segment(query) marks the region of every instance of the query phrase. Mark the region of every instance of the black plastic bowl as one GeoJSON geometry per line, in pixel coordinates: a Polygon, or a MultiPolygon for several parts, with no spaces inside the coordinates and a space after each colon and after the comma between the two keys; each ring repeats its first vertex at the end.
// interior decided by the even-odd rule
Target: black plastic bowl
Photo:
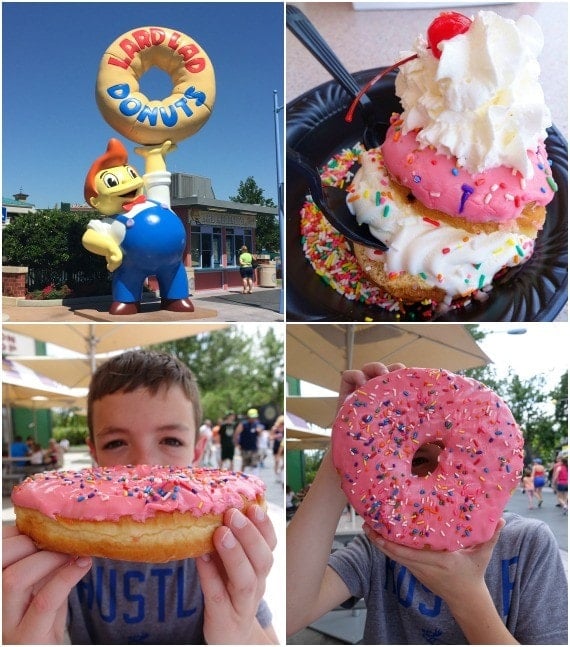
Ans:
{"type": "MultiPolygon", "coordinates": [[[[533,257],[520,267],[510,269],[496,281],[487,301],[473,302],[465,307],[437,317],[437,321],[460,322],[523,321],[553,321],[567,301],[568,275],[568,190],[567,143],[557,128],[551,127],[546,144],[554,178],[559,188],[553,200],[548,206],[545,226],[538,236],[533,257]]],[[[407,320],[405,315],[396,318],[395,314],[376,306],[367,305],[349,300],[326,285],[314,271],[304,255],[300,240],[300,212],[309,188],[303,177],[288,167],[286,178],[286,237],[287,319],[293,321],[362,321],[366,319],[391,322],[407,320]]],[[[357,112],[349,125],[344,118],[352,99],[333,80],[311,90],[287,105],[287,144],[305,156],[317,167],[321,167],[335,154],[361,140],[365,125],[357,112]]],[[[378,119],[388,126],[390,115],[402,110],[394,89],[395,75],[392,71],[366,93],[374,101],[378,119]]],[[[376,75],[379,69],[361,71],[354,75],[361,86],[376,75]]]]}

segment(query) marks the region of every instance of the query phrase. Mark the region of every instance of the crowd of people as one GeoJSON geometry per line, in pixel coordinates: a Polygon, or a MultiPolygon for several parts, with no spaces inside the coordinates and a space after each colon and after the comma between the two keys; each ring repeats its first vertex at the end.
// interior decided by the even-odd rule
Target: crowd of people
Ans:
{"type": "Polygon", "coordinates": [[[535,499],[539,509],[544,503],[543,492],[543,487],[550,485],[556,497],[556,507],[562,508],[563,515],[567,515],[568,499],[568,460],[567,456],[559,455],[548,471],[543,464],[542,459],[538,458],[533,459],[532,466],[525,467],[521,483],[523,492],[525,493],[528,499],[529,509],[534,509],[535,499]]]}
{"type": "Polygon", "coordinates": [[[69,446],[67,441],[57,442],[55,438],[50,438],[48,444],[45,448],[31,436],[27,437],[25,442],[21,435],[16,435],[10,447],[10,457],[17,459],[21,458],[21,461],[15,460],[14,467],[21,468],[25,468],[29,471],[38,471],[41,469],[60,469],[63,465],[63,457],[65,452],[69,446]]]}
{"type": "Polygon", "coordinates": [[[532,466],[525,467],[521,485],[523,492],[528,496],[528,504],[529,510],[533,510],[536,499],[537,507],[541,507],[544,502],[542,489],[549,484],[556,496],[556,508],[562,508],[563,515],[568,513],[568,457],[561,454],[556,459],[548,471],[543,464],[541,458],[534,458],[532,462],[532,466]]]}
{"type": "Polygon", "coordinates": [[[273,455],[273,467],[276,481],[282,482],[284,463],[284,447],[283,443],[284,429],[284,416],[279,415],[270,428],[261,423],[258,410],[250,407],[245,416],[238,416],[234,411],[229,411],[213,425],[212,419],[205,419],[199,429],[199,441],[203,446],[201,465],[205,467],[214,467],[224,469],[258,472],[261,468],[265,467],[268,457],[273,455]],[[236,465],[238,457],[240,462],[236,465]]]}

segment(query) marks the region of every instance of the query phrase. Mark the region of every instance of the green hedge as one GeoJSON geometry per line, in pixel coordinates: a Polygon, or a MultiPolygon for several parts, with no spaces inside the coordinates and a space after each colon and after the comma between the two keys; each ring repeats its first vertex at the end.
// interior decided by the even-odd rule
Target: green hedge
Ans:
{"type": "Polygon", "coordinates": [[[55,427],[53,430],[53,437],[59,442],[65,438],[65,439],[69,440],[71,446],[81,445],[85,445],[88,435],[88,431],[87,427],[76,427],[72,428],[64,427],[55,427]]]}

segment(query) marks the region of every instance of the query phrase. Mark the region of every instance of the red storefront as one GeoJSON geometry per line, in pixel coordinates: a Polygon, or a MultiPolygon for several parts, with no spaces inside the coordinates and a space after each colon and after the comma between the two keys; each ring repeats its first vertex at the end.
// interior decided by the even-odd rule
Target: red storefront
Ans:
{"type": "Polygon", "coordinates": [[[180,216],[186,227],[187,233],[187,247],[184,262],[187,267],[192,290],[219,289],[241,286],[238,261],[240,248],[245,244],[250,251],[257,252],[255,239],[256,217],[261,214],[265,214],[277,216],[277,208],[219,200],[215,198],[210,179],[181,173],[172,173],[171,200],[172,209],[180,216]]]}

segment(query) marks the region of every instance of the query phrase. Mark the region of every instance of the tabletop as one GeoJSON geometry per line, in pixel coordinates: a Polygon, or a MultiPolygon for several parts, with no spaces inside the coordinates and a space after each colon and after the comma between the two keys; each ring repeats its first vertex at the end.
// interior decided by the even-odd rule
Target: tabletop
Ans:
{"type": "MultiPolygon", "coordinates": [[[[400,52],[410,49],[417,35],[426,32],[427,26],[440,11],[442,3],[433,3],[432,8],[408,9],[385,9],[396,3],[346,3],[309,2],[305,3],[293,3],[303,11],[334,50],[350,73],[393,64],[398,61],[400,52]],[[383,7],[378,9],[355,10],[354,5],[383,7]]],[[[545,46],[539,58],[541,69],[541,82],[545,95],[546,102],[552,112],[552,121],[567,140],[568,136],[568,4],[564,2],[544,3],[509,3],[505,4],[473,3],[462,7],[460,4],[446,5],[446,9],[454,9],[473,16],[479,9],[490,9],[507,18],[516,19],[525,14],[533,16],[543,29],[545,46]]],[[[287,64],[286,97],[288,103],[305,92],[331,79],[330,75],[312,56],[288,29],[286,39],[286,58],[287,64]]],[[[400,7],[408,3],[398,3],[400,7]]]]}

